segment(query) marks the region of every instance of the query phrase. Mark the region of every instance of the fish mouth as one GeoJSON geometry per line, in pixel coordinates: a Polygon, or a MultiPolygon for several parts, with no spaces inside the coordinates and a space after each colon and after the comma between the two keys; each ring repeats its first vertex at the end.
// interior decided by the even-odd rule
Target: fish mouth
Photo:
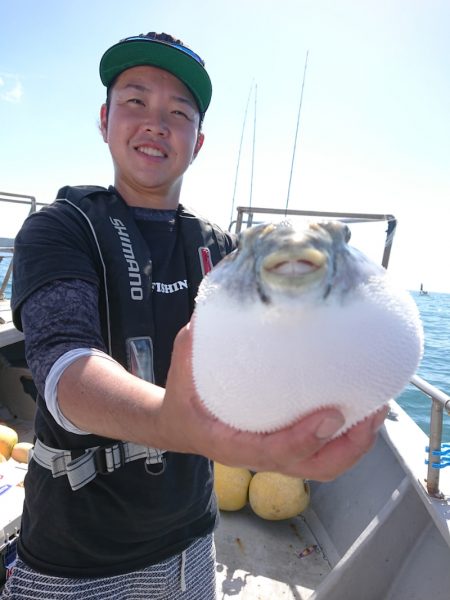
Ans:
{"type": "Polygon", "coordinates": [[[308,248],[298,252],[282,252],[274,253],[266,258],[263,262],[262,267],[263,277],[270,283],[284,287],[291,287],[293,288],[301,286],[321,278],[326,268],[326,255],[322,252],[313,248],[308,248]]]}

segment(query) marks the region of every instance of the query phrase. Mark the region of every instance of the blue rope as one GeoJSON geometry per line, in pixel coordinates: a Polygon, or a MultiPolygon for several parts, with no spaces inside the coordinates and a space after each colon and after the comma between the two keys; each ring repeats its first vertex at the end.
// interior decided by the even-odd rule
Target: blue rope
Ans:
{"type": "MultiPolygon", "coordinates": [[[[431,464],[432,468],[437,469],[441,469],[446,467],[450,465],[450,443],[442,443],[441,446],[441,450],[434,450],[431,452],[432,456],[437,456],[443,459],[438,462],[431,464]]],[[[430,447],[426,446],[425,450],[428,454],[430,451],[430,447]]],[[[428,459],[424,461],[426,465],[430,465],[430,461],[428,459]]]]}

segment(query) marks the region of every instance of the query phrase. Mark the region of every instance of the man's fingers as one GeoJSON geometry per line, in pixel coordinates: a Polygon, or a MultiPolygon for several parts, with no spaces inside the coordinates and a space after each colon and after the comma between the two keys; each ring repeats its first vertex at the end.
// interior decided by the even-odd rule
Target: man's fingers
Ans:
{"type": "Polygon", "coordinates": [[[388,413],[388,408],[384,407],[373,415],[356,425],[340,436],[330,441],[317,452],[306,460],[301,460],[288,466],[286,473],[295,476],[299,476],[320,481],[328,481],[334,479],[352,467],[371,449],[377,438],[377,433],[388,413]]]}

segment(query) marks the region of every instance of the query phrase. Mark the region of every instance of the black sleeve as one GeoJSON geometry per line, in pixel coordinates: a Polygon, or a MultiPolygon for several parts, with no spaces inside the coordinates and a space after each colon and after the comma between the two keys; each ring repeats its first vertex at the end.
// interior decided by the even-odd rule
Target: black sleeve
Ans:
{"type": "Polygon", "coordinates": [[[40,395],[44,398],[45,381],[52,366],[59,357],[70,350],[81,348],[95,348],[106,352],[101,333],[98,306],[98,288],[93,284],[80,280],[68,279],[55,281],[45,285],[27,297],[22,306],[21,311],[23,327],[25,334],[25,349],[27,362],[40,395]]]}
{"type": "Polygon", "coordinates": [[[237,248],[238,241],[238,237],[237,234],[232,233],[228,231],[227,231],[223,233],[225,233],[226,240],[227,254],[230,253],[237,248]]]}
{"type": "Polygon", "coordinates": [[[96,259],[97,254],[93,238],[74,212],[60,203],[56,203],[28,217],[17,236],[15,242],[13,265],[12,296],[11,302],[14,323],[17,328],[23,330],[20,314],[20,306],[29,295],[51,281],[65,279],[80,279],[99,285],[99,275],[96,259]]]}

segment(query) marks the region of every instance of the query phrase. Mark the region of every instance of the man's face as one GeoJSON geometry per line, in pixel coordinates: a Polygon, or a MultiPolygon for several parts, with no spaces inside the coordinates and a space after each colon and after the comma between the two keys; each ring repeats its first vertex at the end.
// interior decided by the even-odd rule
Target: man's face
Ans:
{"type": "Polygon", "coordinates": [[[101,112],[101,127],[104,141],[109,145],[115,169],[115,185],[119,191],[130,204],[138,204],[137,197],[150,197],[159,198],[167,208],[177,207],[183,175],[203,144],[203,136],[199,131],[200,116],[195,100],[184,84],[169,72],[150,66],[139,66],[128,69],[119,75],[111,91],[109,112],[103,105],[101,112]]]}

